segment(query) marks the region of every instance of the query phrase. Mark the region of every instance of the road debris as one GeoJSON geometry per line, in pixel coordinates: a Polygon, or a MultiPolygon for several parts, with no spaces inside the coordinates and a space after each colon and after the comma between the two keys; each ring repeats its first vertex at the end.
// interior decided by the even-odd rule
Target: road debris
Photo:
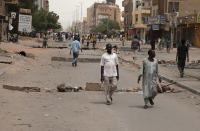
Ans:
{"type": "Polygon", "coordinates": [[[77,87],[65,86],[65,84],[61,84],[57,86],[57,91],[60,92],[78,92],[84,89],[81,87],[77,87]]]}
{"type": "Polygon", "coordinates": [[[115,92],[138,92],[143,90],[140,88],[127,88],[125,89],[119,89],[115,92]]]}
{"type": "Polygon", "coordinates": [[[158,86],[157,89],[158,87],[158,92],[161,93],[178,93],[183,91],[181,90],[180,90],[170,87],[172,85],[176,84],[176,82],[175,82],[168,84],[163,83],[156,85],[158,86]]]}
{"type": "Polygon", "coordinates": [[[30,58],[35,59],[35,56],[33,54],[27,53],[25,51],[21,51],[16,53],[22,56],[30,58]]]}
{"type": "Polygon", "coordinates": [[[38,87],[23,87],[17,86],[7,85],[3,85],[4,90],[5,89],[18,91],[29,92],[39,92],[42,90],[38,87]]]}

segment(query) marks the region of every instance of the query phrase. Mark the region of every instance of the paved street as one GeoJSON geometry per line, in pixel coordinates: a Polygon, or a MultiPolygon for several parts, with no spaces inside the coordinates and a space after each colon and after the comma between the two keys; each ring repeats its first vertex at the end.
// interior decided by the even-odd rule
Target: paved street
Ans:
{"type": "MultiPolygon", "coordinates": [[[[103,92],[91,92],[83,91],[75,93],[58,93],[56,90],[57,85],[64,83],[71,86],[78,86],[85,87],[86,82],[100,82],[100,67],[99,63],[78,63],[78,67],[74,69],[71,65],[71,62],[59,62],[51,61],[51,57],[63,57],[70,58],[69,49],[48,49],[32,48],[31,44],[40,45],[36,42],[21,41],[19,45],[7,44],[1,44],[1,49],[5,49],[10,53],[6,54],[12,58],[13,64],[5,66],[4,64],[0,64],[1,68],[0,85],[8,84],[18,86],[32,86],[39,87],[43,90],[37,93],[29,92],[29,93],[4,89],[0,87],[0,103],[1,107],[0,112],[0,123],[1,131],[83,131],[81,130],[90,131],[153,131],[157,130],[164,131],[199,131],[200,127],[199,123],[200,117],[200,97],[189,92],[179,87],[173,85],[172,87],[181,92],[177,93],[167,93],[158,95],[155,101],[155,106],[146,110],[142,109],[144,104],[141,92],[131,93],[119,92],[114,95],[114,104],[109,106],[105,105],[105,98],[103,92]],[[33,55],[35,59],[14,54],[14,52],[22,50],[33,55]],[[45,92],[48,88],[52,92],[45,92]]],[[[141,86],[137,84],[138,68],[132,65],[122,62],[120,64],[120,79],[118,88],[137,88],[141,86]]],[[[84,52],[80,54],[80,58],[100,58],[103,52],[99,50],[84,50],[84,52]]],[[[67,46],[71,43],[69,41],[66,43],[59,43],[63,46],[67,46]]],[[[51,45],[59,45],[58,43],[52,42],[51,45]]],[[[6,58],[4,53],[1,57],[6,58]]]]}

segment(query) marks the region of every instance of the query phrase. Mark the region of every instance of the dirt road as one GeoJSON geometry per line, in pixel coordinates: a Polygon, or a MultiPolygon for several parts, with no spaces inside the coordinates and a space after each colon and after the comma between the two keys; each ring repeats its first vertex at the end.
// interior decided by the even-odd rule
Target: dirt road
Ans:
{"type": "MultiPolygon", "coordinates": [[[[9,69],[1,75],[0,84],[0,103],[1,107],[0,112],[0,131],[148,131],[153,131],[157,130],[164,131],[199,131],[200,127],[199,123],[200,117],[200,98],[188,92],[177,87],[173,87],[182,91],[180,93],[172,94],[160,94],[155,101],[156,105],[152,108],[145,110],[143,108],[143,101],[141,92],[133,93],[124,93],[120,92],[115,94],[113,105],[109,106],[105,105],[105,98],[103,92],[89,92],[83,91],[76,93],[59,93],[55,90],[57,85],[63,83],[67,85],[85,87],[86,82],[99,82],[100,78],[100,68],[99,63],[79,63],[77,68],[73,68],[70,62],[51,62],[51,56],[70,58],[69,49],[44,49],[30,48],[28,53],[32,53],[35,57],[35,59],[12,54],[14,63],[13,65],[9,65],[9,69]],[[7,90],[2,87],[5,84],[21,86],[32,86],[39,87],[43,90],[37,93],[30,92],[28,93],[24,92],[7,90]],[[45,92],[45,90],[51,90],[51,92],[45,92]]],[[[120,75],[119,88],[136,88],[141,86],[136,84],[138,71],[134,66],[125,63],[121,63],[120,68],[120,75]]],[[[99,51],[89,50],[84,52],[79,56],[82,58],[99,58],[102,53],[99,51]]],[[[19,46],[20,50],[25,47],[19,46]]]]}

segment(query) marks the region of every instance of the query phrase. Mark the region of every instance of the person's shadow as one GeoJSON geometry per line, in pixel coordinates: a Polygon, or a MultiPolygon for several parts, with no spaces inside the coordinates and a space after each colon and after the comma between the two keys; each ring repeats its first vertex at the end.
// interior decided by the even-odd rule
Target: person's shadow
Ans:
{"type": "Polygon", "coordinates": [[[106,103],[102,101],[94,101],[96,102],[92,101],[94,102],[90,102],[88,103],[100,105],[105,105],[106,103]]]}

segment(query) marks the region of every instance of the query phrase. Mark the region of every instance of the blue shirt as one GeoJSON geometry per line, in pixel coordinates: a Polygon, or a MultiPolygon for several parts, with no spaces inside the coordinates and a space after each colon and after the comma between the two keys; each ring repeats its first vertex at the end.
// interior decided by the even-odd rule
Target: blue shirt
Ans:
{"type": "Polygon", "coordinates": [[[71,50],[73,50],[73,52],[77,53],[77,51],[78,53],[81,48],[80,42],[76,40],[74,41],[73,41],[71,46],[71,50]]]}
{"type": "Polygon", "coordinates": [[[171,41],[169,39],[167,42],[167,45],[171,45],[171,41]]]}

